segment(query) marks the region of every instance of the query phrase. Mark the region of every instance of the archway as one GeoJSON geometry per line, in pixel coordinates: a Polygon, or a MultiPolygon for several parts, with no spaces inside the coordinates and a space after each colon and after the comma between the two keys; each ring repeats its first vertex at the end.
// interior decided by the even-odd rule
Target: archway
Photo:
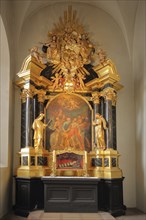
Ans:
{"type": "Polygon", "coordinates": [[[0,56],[1,64],[0,69],[1,67],[0,84],[0,89],[1,93],[0,100],[0,133],[1,137],[0,146],[1,144],[0,153],[0,166],[3,167],[7,167],[8,165],[8,151],[9,123],[9,92],[10,72],[10,58],[9,49],[6,31],[4,25],[3,21],[1,16],[0,15],[1,31],[1,37],[0,52],[1,50],[0,56]]]}

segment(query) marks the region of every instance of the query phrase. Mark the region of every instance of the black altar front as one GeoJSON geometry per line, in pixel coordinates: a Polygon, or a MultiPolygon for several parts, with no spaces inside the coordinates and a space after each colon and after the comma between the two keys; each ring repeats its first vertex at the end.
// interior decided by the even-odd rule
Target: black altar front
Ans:
{"type": "Polygon", "coordinates": [[[75,177],[77,178],[71,177],[58,177],[54,178],[48,177],[43,177],[42,180],[44,184],[44,211],[47,212],[97,212],[98,210],[98,182],[97,178],[75,177]]]}
{"type": "Polygon", "coordinates": [[[24,178],[16,177],[16,202],[15,213],[22,216],[28,216],[29,212],[37,209],[44,209],[45,212],[94,212],[103,211],[110,212],[114,216],[119,216],[125,213],[123,202],[123,179],[100,179],[92,177],[46,177],[39,178],[24,178]]]}

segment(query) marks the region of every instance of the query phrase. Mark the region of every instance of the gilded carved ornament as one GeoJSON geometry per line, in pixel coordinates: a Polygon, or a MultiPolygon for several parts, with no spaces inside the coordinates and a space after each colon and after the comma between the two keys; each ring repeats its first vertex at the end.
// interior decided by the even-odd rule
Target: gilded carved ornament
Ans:
{"type": "Polygon", "coordinates": [[[112,61],[112,60],[108,58],[106,52],[101,48],[99,48],[97,52],[97,56],[98,56],[99,63],[98,65],[94,67],[94,69],[97,73],[99,77],[101,77],[107,74],[109,75],[117,81],[119,81],[120,78],[115,65],[112,61]]]}
{"type": "Polygon", "coordinates": [[[46,92],[43,90],[38,90],[37,93],[38,97],[38,101],[42,103],[44,103],[45,99],[46,101],[46,95],[45,97],[46,92]]]}
{"type": "Polygon", "coordinates": [[[100,94],[101,97],[102,95],[105,99],[106,100],[111,100],[112,101],[112,105],[116,105],[117,97],[117,95],[114,89],[112,88],[107,88],[103,90],[100,94]]]}
{"type": "Polygon", "coordinates": [[[35,58],[38,63],[42,63],[44,64],[49,63],[53,68],[51,79],[52,83],[52,87],[49,88],[53,90],[60,89],[64,91],[69,91],[67,90],[75,91],[79,89],[83,91],[85,88],[84,80],[86,79],[86,75],[89,75],[89,73],[84,67],[85,64],[89,64],[92,62],[94,53],[95,53],[95,48],[93,44],[89,39],[89,34],[85,32],[83,25],[80,24],[75,10],[72,10],[72,7],[70,6],[67,11],[64,12],[64,18],[60,17],[59,22],[54,25],[54,29],[48,33],[48,39],[46,42],[42,43],[43,45],[42,49],[43,53],[39,53],[39,48],[36,46],[31,49],[31,55],[35,58]]]}
{"type": "MultiPolygon", "coordinates": [[[[64,12],[64,17],[59,17],[59,22],[55,24],[51,32],[48,32],[48,38],[45,42],[41,43],[41,47],[34,46],[30,51],[31,54],[26,61],[27,65],[23,65],[23,69],[29,69],[31,63],[31,74],[25,74],[25,77],[21,71],[18,76],[26,79],[27,75],[31,75],[31,80],[38,85],[43,85],[46,89],[50,91],[65,92],[92,92],[88,90],[91,90],[103,87],[105,84],[110,83],[114,86],[119,80],[119,76],[117,72],[116,68],[113,62],[108,58],[106,53],[103,49],[99,49],[95,53],[95,47],[89,38],[89,34],[85,31],[84,27],[80,23],[75,10],[72,10],[72,6],[67,8],[69,9],[64,12]],[[90,80],[86,80],[90,73],[84,66],[92,63],[95,54],[97,54],[99,60],[99,64],[92,68],[97,74],[94,79],[90,80]],[[46,64],[53,67],[49,79],[45,78],[42,81],[42,76],[40,76],[40,72],[46,67],[46,64]]],[[[95,101],[98,102],[98,100],[95,101]]]]}
{"type": "Polygon", "coordinates": [[[20,95],[22,102],[22,103],[26,102],[26,99],[29,98],[33,98],[33,97],[35,94],[35,89],[33,88],[34,89],[30,88],[27,88],[29,89],[24,88],[21,93],[20,95]]]}
{"type": "Polygon", "coordinates": [[[92,93],[92,100],[94,104],[99,104],[100,102],[100,93],[98,92],[94,92],[96,93],[92,93]]]}

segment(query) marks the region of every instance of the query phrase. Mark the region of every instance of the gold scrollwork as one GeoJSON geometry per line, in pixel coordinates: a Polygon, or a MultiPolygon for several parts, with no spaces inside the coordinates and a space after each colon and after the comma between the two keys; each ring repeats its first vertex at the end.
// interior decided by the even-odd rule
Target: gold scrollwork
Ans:
{"type": "Polygon", "coordinates": [[[116,105],[117,97],[116,91],[112,88],[107,88],[103,90],[100,94],[101,97],[102,95],[105,99],[106,100],[111,100],[112,101],[112,105],[115,106],[116,105]]]}
{"type": "Polygon", "coordinates": [[[44,102],[46,98],[45,96],[46,92],[43,90],[41,90],[37,92],[38,97],[38,101],[42,103],[44,103],[44,102]]]}
{"type": "Polygon", "coordinates": [[[99,104],[100,102],[100,98],[99,100],[100,96],[99,92],[95,92],[93,93],[92,94],[92,100],[94,104],[99,104]]]}
{"type": "Polygon", "coordinates": [[[33,98],[33,97],[35,93],[34,89],[30,88],[26,89],[23,89],[20,95],[22,102],[22,103],[26,102],[26,99],[29,98],[33,98]]]}

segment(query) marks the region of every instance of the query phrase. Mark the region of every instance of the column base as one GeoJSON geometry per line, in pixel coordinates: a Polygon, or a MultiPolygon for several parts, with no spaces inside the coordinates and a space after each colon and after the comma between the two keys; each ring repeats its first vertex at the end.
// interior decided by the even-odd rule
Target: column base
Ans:
{"type": "Polygon", "coordinates": [[[89,153],[88,156],[89,165],[88,166],[88,172],[90,176],[93,176],[98,178],[109,179],[122,178],[123,176],[122,171],[119,167],[119,155],[118,151],[112,149],[108,149],[104,150],[96,149],[96,150],[89,153]]]}
{"type": "Polygon", "coordinates": [[[51,172],[49,168],[39,167],[32,168],[28,167],[24,168],[25,167],[21,167],[17,169],[17,177],[39,177],[46,176],[50,175],[50,171],[51,172]]]}
{"type": "Polygon", "coordinates": [[[47,150],[43,149],[35,149],[32,147],[27,147],[22,149],[21,148],[20,157],[21,159],[20,166],[17,170],[17,177],[39,177],[43,176],[50,175],[51,170],[50,169],[48,165],[49,163],[49,153],[47,150]]]}

